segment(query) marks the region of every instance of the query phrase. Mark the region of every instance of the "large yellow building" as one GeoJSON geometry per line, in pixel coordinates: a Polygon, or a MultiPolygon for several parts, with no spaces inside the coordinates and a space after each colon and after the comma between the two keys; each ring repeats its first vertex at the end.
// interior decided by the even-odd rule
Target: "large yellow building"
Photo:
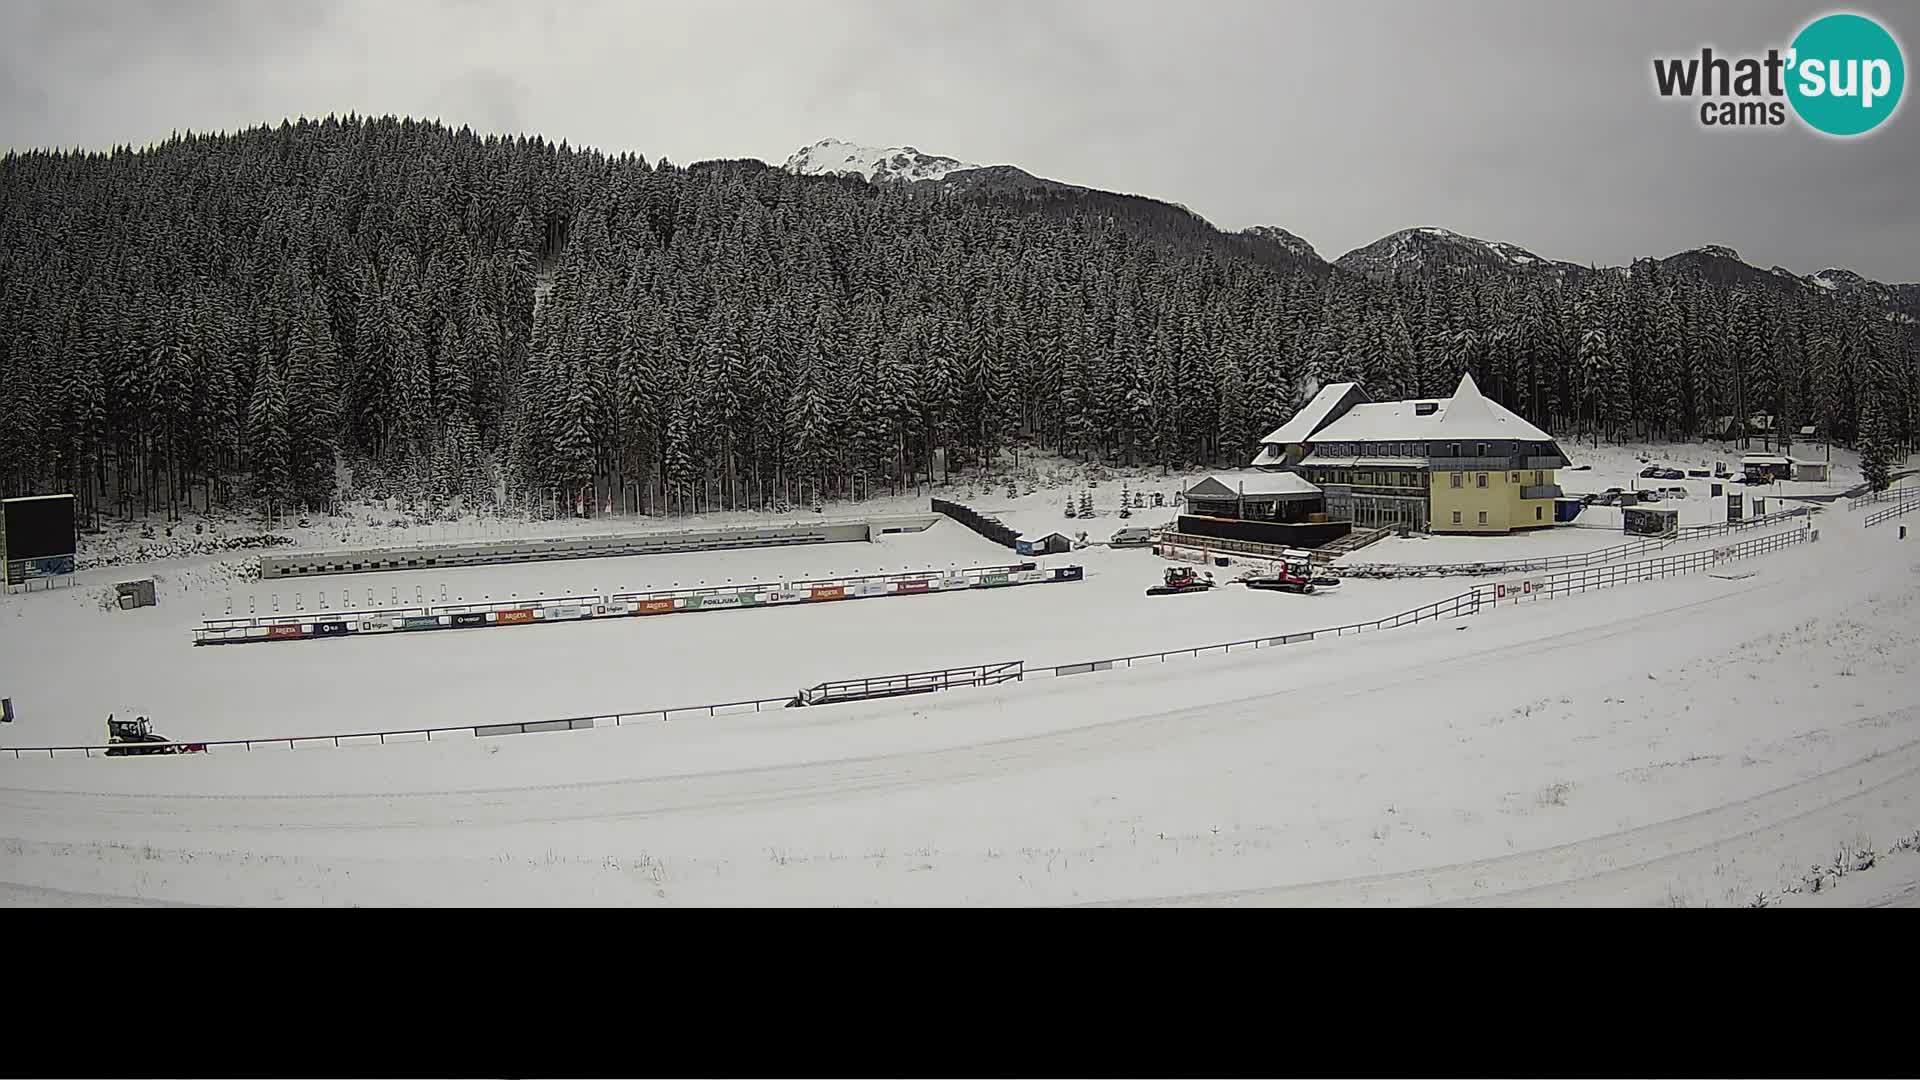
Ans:
{"type": "Polygon", "coordinates": [[[1266,438],[1253,467],[1296,473],[1324,491],[1328,516],[1362,527],[1397,525],[1437,533],[1499,533],[1554,525],[1554,502],[1561,494],[1554,475],[1568,462],[1551,436],[1503,406],[1484,397],[1469,375],[1463,375],[1453,397],[1374,403],[1353,383],[1327,385],[1291,420],[1266,438]]]}

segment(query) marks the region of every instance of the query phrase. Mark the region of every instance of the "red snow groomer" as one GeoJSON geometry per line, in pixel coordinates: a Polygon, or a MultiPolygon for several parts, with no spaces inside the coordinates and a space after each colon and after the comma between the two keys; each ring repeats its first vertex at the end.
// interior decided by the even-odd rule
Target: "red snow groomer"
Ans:
{"type": "Polygon", "coordinates": [[[148,719],[144,716],[128,721],[118,721],[110,714],[107,720],[110,747],[106,751],[106,756],[136,756],[190,753],[204,753],[207,749],[205,743],[174,743],[152,731],[148,719]]]}
{"type": "Polygon", "coordinates": [[[1197,575],[1190,566],[1169,567],[1165,572],[1162,586],[1148,587],[1146,594],[1150,596],[1169,595],[1205,591],[1214,587],[1215,583],[1210,572],[1203,576],[1197,575]]]}
{"type": "Polygon", "coordinates": [[[1313,571],[1311,556],[1304,552],[1288,552],[1271,573],[1243,579],[1246,586],[1251,589],[1309,594],[1321,589],[1338,586],[1339,580],[1328,576],[1316,576],[1313,571]]]}

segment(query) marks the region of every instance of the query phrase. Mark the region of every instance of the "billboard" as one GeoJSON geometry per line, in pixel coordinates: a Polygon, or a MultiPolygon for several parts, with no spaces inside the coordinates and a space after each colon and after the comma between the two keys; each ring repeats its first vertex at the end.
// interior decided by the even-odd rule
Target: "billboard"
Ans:
{"type": "Polygon", "coordinates": [[[73,574],[77,542],[74,495],[64,494],[0,500],[0,561],[5,585],[10,586],[40,579],[73,574]]]}

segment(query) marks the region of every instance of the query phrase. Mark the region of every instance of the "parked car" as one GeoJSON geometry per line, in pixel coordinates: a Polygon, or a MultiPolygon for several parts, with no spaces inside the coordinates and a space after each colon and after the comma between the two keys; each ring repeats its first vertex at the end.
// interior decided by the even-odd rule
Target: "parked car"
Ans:
{"type": "Polygon", "coordinates": [[[1639,472],[1639,478],[1654,478],[1658,476],[1662,470],[1660,466],[1654,465],[1650,465],[1639,472]]]}
{"type": "Polygon", "coordinates": [[[1630,493],[1619,487],[1612,487],[1596,496],[1589,496],[1593,503],[1605,506],[1611,506],[1620,505],[1624,502],[1630,501],[1628,497],[1630,493]]]}
{"type": "Polygon", "coordinates": [[[1682,470],[1669,467],[1663,469],[1657,474],[1657,478],[1672,480],[1686,478],[1686,473],[1682,470]]]}

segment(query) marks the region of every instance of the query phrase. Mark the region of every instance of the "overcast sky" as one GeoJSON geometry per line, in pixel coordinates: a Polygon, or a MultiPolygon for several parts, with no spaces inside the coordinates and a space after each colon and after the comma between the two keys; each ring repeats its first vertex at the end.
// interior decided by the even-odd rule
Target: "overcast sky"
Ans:
{"type": "MultiPolygon", "coordinates": [[[[1749,262],[1807,273],[1837,264],[1888,281],[1920,281],[1920,117],[1911,103],[1869,138],[1830,141],[1799,127],[1723,131],[1701,128],[1695,107],[1654,96],[1650,59],[1717,50],[1759,54],[1829,7],[1781,0],[1560,2],[1549,0],[1062,0],[167,0],[0,0],[0,146],[142,146],[178,130],[226,130],[327,112],[413,115],[686,163],[712,157],[756,157],[778,164],[798,147],[828,136],[877,146],[905,144],[983,164],[1012,163],[1044,177],[1182,202],[1224,229],[1275,223],[1298,233],[1329,259],[1404,226],[1433,225],[1522,245],[1552,259],[1615,264],[1712,242],[1735,247],[1749,262]]],[[[1894,30],[1913,64],[1920,4],[1853,4],[1894,30]]]]}

